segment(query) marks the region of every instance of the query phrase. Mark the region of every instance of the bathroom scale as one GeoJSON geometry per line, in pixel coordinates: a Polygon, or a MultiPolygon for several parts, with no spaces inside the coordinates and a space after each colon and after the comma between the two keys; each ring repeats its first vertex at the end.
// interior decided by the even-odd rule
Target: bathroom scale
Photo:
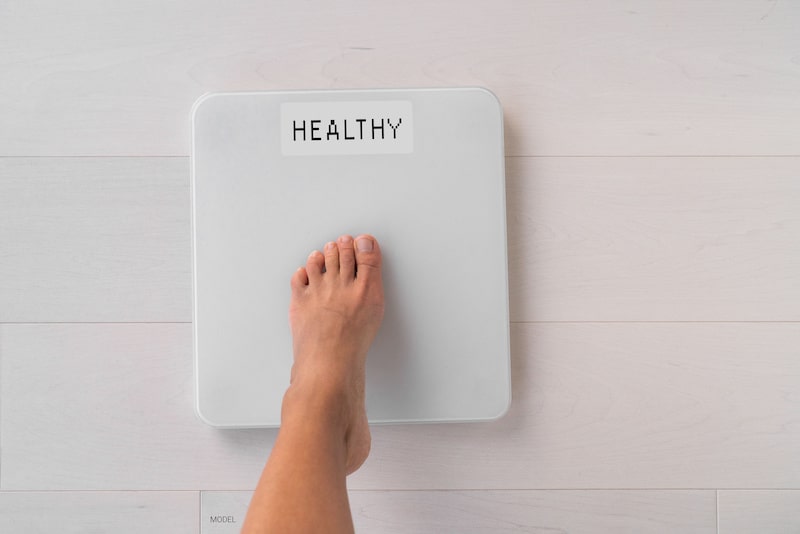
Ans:
{"type": "Polygon", "coordinates": [[[203,422],[222,428],[279,427],[281,402],[289,383],[293,355],[288,316],[291,277],[311,253],[343,234],[373,234],[383,252],[384,320],[368,355],[366,370],[366,404],[369,423],[453,422],[494,420],[506,413],[511,400],[503,126],[502,106],[487,88],[461,88],[281,91],[205,94],[192,107],[193,341],[196,413],[203,422]]]}

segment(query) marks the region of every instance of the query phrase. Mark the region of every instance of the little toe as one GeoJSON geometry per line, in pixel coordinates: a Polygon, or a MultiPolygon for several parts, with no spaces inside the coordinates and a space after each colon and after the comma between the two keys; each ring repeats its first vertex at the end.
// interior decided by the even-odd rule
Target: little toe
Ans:
{"type": "Polygon", "coordinates": [[[344,235],[338,238],[339,260],[340,272],[342,277],[352,280],[355,276],[356,261],[355,258],[353,238],[349,235],[344,235]]]}
{"type": "Polygon", "coordinates": [[[301,290],[307,286],[309,282],[308,275],[304,267],[299,267],[291,277],[290,285],[293,290],[301,290]]]}
{"type": "Polygon", "coordinates": [[[321,278],[325,262],[324,255],[315,249],[309,256],[305,267],[309,280],[309,284],[316,282],[321,278]]]}
{"type": "Polygon", "coordinates": [[[339,270],[339,253],[338,248],[335,242],[329,242],[324,246],[325,268],[326,273],[338,274],[339,270]]]}
{"type": "Polygon", "coordinates": [[[357,273],[357,278],[368,278],[380,275],[382,259],[381,252],[376,239],[370,235],[364,234],[358,236],[355,241],[355,254],[357,273]]]}

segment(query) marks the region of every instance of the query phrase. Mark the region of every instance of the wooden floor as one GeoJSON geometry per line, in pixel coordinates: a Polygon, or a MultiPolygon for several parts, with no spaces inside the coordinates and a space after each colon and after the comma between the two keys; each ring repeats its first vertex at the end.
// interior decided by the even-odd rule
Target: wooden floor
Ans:
{"type": "Polygon", "coordinates": [[[45,0],[0,3],[0,532],[237,533],[252,490],[275,437],[274,430],[216,431],[197,420],[192,405],[189,113],[194,100],[208,90],[486,86],[499,96],[505,111],[513,390],[512,410],[497,423],[375,427],[371,458],[348,482],[357,530],[378,533],[596,532],[762,534],[800,533],[800,2],[428,1],[267,2],[45,0]]]}

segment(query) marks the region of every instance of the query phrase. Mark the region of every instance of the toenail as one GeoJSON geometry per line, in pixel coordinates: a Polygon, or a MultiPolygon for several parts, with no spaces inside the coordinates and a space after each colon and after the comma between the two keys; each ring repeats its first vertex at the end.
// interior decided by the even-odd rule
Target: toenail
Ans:
{"type": "Polygon", "coordinates": [[[328,251],[332,251],[335,245],[335,243],[333,242],[328,242],[325,246],[325,250],[328,251]]]}
{"type": "Polygon", "coordinates": [[[344,244],[347,244],[351,242],[352,238],[350,236],[344,235],[346,236],[341,236],[338,240],[344,244]]]}
{"type": "Polygon", "coordinates": [[[318,254],[320,254],[320,252],[316,250],[314,250],[309,254],[309,258],[316,256],[318,254]]]}
{"type": "Polygon", "coordinates": [[[356,245],[359,252],[371,252],[373,249],[373,241],[368,238],[360,238],[356,240],[356,245]]]}

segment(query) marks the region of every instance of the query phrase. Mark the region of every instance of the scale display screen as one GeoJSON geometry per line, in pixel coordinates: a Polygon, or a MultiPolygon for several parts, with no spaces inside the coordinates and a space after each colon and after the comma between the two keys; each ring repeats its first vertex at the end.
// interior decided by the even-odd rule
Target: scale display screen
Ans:
{"type": "Polygon", "coordinates": [[[281,108],[281,146],[283,155],[292,156],[316,155],[405,154],[413,152],[414,134],[413,109],[411,101],[351,101],[347,102],[322,102],[282,103],[281,108]]]}

